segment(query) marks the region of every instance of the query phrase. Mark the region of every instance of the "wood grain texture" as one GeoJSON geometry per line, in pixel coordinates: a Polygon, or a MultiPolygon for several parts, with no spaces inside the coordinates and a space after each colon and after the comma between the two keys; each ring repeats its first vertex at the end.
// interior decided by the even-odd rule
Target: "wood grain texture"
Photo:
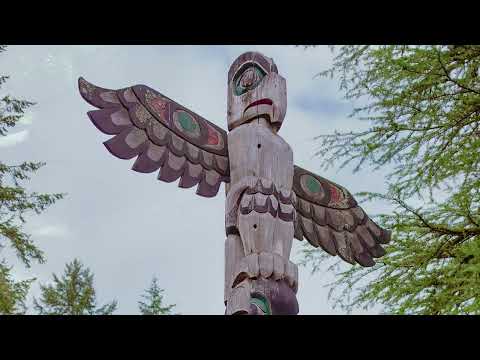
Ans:
{"type": "MultiPolygon", "coordinates": [[[[224,295],[224,299],[225,305],[229,298],[233,287],[233,283],[238,274],[237,272],[244,272],[245,270],[251,273],[251,271],[248,267],[248,263],[245,269],[238,269],[239,264],[245,257],[243,246],[242,242],[239,235],[230,234],[232,235],[228,235],[225,244],[225,276],[224,295]]],[[[258,269],[258,263],[257,266],[258,269]]]]}
{"type": "Polygon", "coordinates": [[[236,127],[247,122],[256,117],[264,117],[279,130],[285,117],[287,104],[286,83],[285,79],[278,74],[278,70],[272,59],[255,52],[249,52],[239,56],[230,67],[228,78],[227,118],[228,128],[231,131],[236,127]],[[253,68],[257,68],[260,75],[256,77],[257,81],[249,89],[242,94],[238,94],[236,90],[238,82],[242,80],[242,76],[249,75],[249,71],[253,68]]]}
{"type": "Polygon", "coordinates": [[[236,128],[228,134],[228,141],[230,160],[230,170],[231,192],[227,197],[226,208],[227,228],[236,227],[242,239],[244,246],[245,254],[265,252],[278,254],[288,259],[293,238],[295,209],[293,203],[294,196],[291,190],[293,177],[293,153],[287,143],[273,131],[269,124],[263,119],[258,119],[248,124],[244,124],[236,128]]]}
{"type": "Polygon", "coordinates": [[[225,315],[245,314],[249,314],[250,310],[251,288],[251,282],[247,281],[243,281],[243,282],[234,287],[231,292],[226,305],[225,315]]]}
{"type": "Polygon", "coordinates": [[[90,119],[99,130],[113,137],[104,143],[107,149],[115,156],[122,159],[137,158],[132,168],[136,172],[149,173],[159,170],[158,179],[165,182],[172,182],[180,179],[178,187],[187,188],[197,185],[197,194],[206,197],[216,196],[221,182],[229,182],[228,148],[226,131],[154,90],[142,85],[116,90],[105,89],[95,86],[80,77],[79,82],[80,95],[90,104],[100,109],[88,112],[90,119]]]}

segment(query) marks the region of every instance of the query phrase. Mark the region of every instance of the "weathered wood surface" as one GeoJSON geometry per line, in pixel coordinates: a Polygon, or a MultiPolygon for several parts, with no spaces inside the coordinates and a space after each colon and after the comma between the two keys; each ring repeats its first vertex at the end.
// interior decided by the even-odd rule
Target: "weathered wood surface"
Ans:
{"type": "MultiPolygon", "coordinates": [[[[255,53],[246,53],[235,61],[229,73],[228,118],[229,131],[228,138],[230,173],[230,183],[226,203],[226,224],[227,234],[238,234],[243,246],[244,258],[237,261],[236,267],[230,266],[232,260],[225,260],[229,270],[235,269],[233,275],[227,280],[231,287],[227,286],[227,314],[249,307],[243,294],[249,287],[252,294],[250,312],[260,309],[267,313],[272,304],[270,290],[278,287],[280,281],[291,288],[289,295],[295,298],[298,282],[296,267],[289,259],[294,233],[294,221],[295,215],[293,186],[293,154],[291,148],[277,133],[283,121],[286,109],[286,88],[284,79],[280,77],[272,60],[255,53]],[[264,283],[256,292],[269,292],[253,296],[254,288],[264,283]],[[236,306],[228,307],[229,300],[236,306]]],[[[290,303],[296,303],[296,299],[290,299],[290,303]]]]}
{"type": "Polygon", "coordinates": [[[272,59],[268,58],[257,52],[248,52],[239,56],[230,67],[228,78],[227,120],[228,124],[228,130],[232,130],[243,123],[245,123],[258,116],[268,117],[269,122],[278,130],[283,122],[285,116],[287,104],[286,83],[285,79],[278,74],[278,70],[272,59]]]}
{"type": "Polygon", "coordinates": [[[239,235],[235,234],[229,234],[225,242],[225,276],[224,281],[225,285],[224,292],[224,299],[225,305],[229,299],[233,286],[234,278],[238,271],[239,271],[238,267],[245,255],[242,242],[239,235]]]}

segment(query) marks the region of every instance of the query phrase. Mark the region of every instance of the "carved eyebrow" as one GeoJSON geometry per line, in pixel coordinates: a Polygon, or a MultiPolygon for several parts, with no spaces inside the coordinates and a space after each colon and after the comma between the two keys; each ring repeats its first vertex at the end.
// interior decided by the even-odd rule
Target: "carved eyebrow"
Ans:
{"type": "Polygon", "coordinates": [[[239,75],[245,70],[250,67],[255,66],[256,66],[266,74],[270,73],[269,72],[269,71],[265,69],[262,65],[255,61],[251,60],[241,64],[239,67],[235,72],[232,78],[232,81],[235,82],[238,78],[239,75]]]}

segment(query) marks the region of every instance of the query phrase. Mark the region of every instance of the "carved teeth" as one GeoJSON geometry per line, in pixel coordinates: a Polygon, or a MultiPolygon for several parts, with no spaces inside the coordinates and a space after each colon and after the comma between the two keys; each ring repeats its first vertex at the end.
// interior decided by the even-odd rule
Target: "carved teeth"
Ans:
{"type": "Polygon", "coordinates": [[[284,258],[277,254],[273,254],[273,279],[276,280],[280,280],[284,278],[285,272],[285,263],[284,258]]]}
{"type": "Polygon", "coordinates": [[[272,275],[274,267],[274,258],[272,253],[261,252],[259,256],[259,261],[260,273],[263,278],[268,278],[272,275]]]}
{"type": "Polygon", "coordinates": [[[298,266],[276,253],[264,252],[260,252],[259,254],[255,253],[250,254],[240,260],[237,265],[233,281],[232,286],[235,287],[244,282],[245,278],[256,279],[260,277],[264,279],[271,278],[276,281],[285,279],[290,287],[296,292],[298,287],[298,266]]]}
{"type": "Polygon", "coordinates": [[[260,272],[258,255],[255,253],[248,255],[245,259],[247,264],[248,272],[250,277],[254,278],[258,277],[260,272]]]}
{"type": "Polygon", "coordinates": [[[241,202],[241,207],[245,208],[249,207],[252,201],[253,195],[244,194],[242,197],[241,202]]]}
{"type": "Polygon", "coordinates": [[[260,194],[262,193],[258,193],[254,195],[255,199],[255,204],[259,206],[263,207],[265,206],[267,201],[268,195],[260,194]]]}
{"type": "Polygon", "coordinates": [[[271,188],[273,184],[271,180],[270,179],[262,178],[261,181],[261,185],[262,185],[264,189],[269,189],[271,188]]]}
{"type": "Polygon", "coordinates": [[[281,196],[286,199],[290,198],[290,191],[286,189],[280,189],[281,196]]]}
{"type": "Polygon", "coordinates": [[[275,197],[276,196],[269,196],[269,198],[270,200],[274,211],[277,211],[278,206],[279,202],[278,201],[275,197]]]}

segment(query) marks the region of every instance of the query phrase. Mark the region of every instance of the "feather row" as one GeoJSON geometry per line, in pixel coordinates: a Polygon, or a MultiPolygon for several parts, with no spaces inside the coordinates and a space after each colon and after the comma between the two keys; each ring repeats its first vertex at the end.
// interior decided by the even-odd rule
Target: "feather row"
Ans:
{"type": "Polygon", "coordinates": [[[229,170],[227,158],[200,149],[177,136],[164,125],[154,119],[140,103],[130,88],[114,91],[96,87],[80,78],[79,85],[81,94],[90,104],[101,109],[88,112],[88,116],[96,127],[105,134],[116,135],[104,143],[109,152],[120,159],[130,159],[137,157],[132,169],[137,172],[150,173],[160,169],[158,179],[165,182],[172,182],[180,178],[178,186],[184,188],[188,188],[198,184],[197,194],[206,197],[212,197],[216,195],[222,181],[229,182],[229,170]]]}
{"type": "Polygon", "coordinates": [[[259,213],[270,213],[271,216],[275,218],[277,217],[284,221],[289,222],[293,222],[295,215],[295,210],[292,203],[288,204],[278,200],[274,195],[267,195],[260,193],[248,194],[250,193],[245,193],[242,197],[240,204],[240,210],[241,214],[246,215],[253,211],[259,213]]]}
{"type": "Polygon", "coordinates": [[[320,206],[301,198],[297,196],[295,207],[297,211],[297,216],[295,220],[295,238],[302,240],[304,236],[312,246],[321,248],[332,256],[338,255],[344,260],[352,264],[356,262],[363,266],[373,266],[375,263],[373,259],[385,255],[385,250],[378,244],[385,244],[389,242],[391,233],[381,228],[371,220],[359,206],[350,209],[342,210],[328,208],[320,206]]]}

